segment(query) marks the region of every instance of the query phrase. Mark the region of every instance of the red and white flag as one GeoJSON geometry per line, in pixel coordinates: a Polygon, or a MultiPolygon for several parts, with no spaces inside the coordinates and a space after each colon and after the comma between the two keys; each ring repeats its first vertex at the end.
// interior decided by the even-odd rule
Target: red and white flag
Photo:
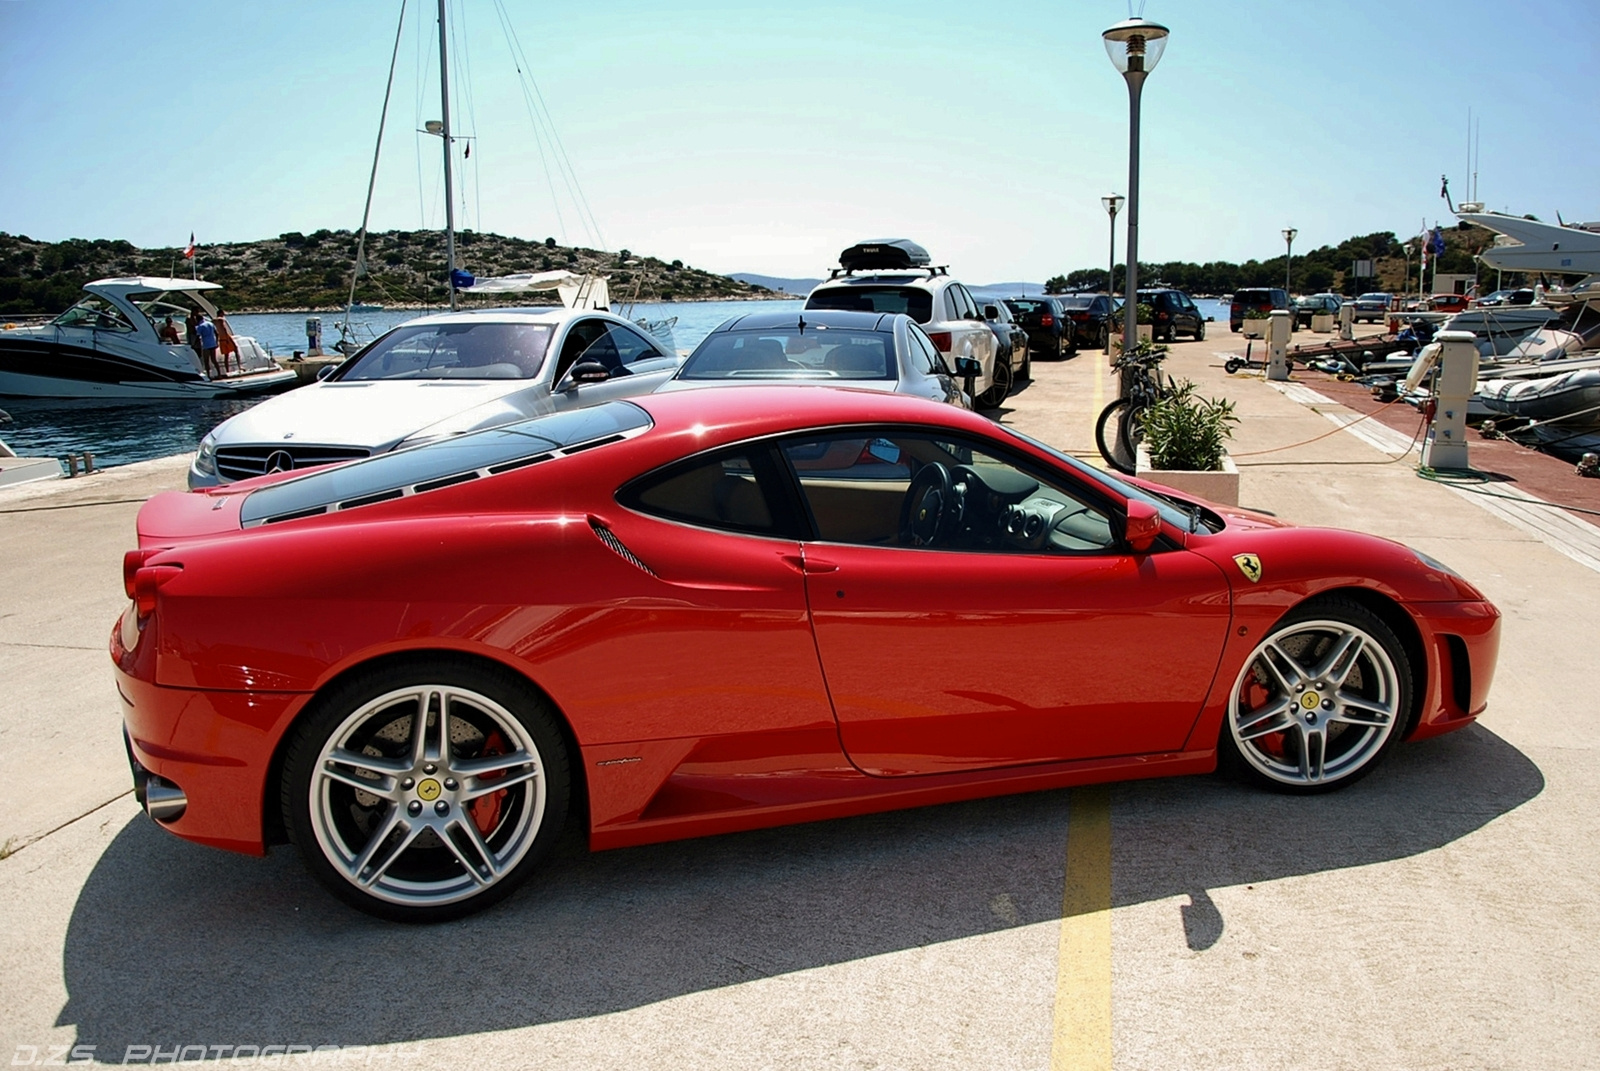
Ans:
{"type": "Polygon", "coordinates": [[[186,259],[191,259],[195,256],[196,248],[195,236],[192,231],[188,245],[185,247],[183,255],[186,259]]]}

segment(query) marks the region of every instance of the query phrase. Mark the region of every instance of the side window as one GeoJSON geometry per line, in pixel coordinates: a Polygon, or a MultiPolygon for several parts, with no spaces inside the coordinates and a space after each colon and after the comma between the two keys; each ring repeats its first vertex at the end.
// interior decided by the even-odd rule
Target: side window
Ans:
{"type": "Polygon", "coordinates": [[[1006,553],[1102,553],[1115,548],[1116,540],[1109,513],[1094,503],[972,443],[939,439],[924,433],[889,432],[879,435],[856,433],[793,441],[782,447],[821,541],[892,547],[1006,553]]]}
{"type": "Polygon", "coordinates": [[[975,318],[979,316],[977,304],[965,287],[957,283],[952,289],[959,294],[959,298],[962,307],[961,311],[964,316],[975,318]]]}
{"type": "Polygon", "coordinates": [[[659,348],[636,330],[616,324],[607,324],[611,347],[624,369],[639,361],[656,359],[664,356],[659,348]]]}
{"type": "Polygon", "coordinates": [[[922,330],[914,325],[908,325],[907,336],[921,356],[920,364],[928,374],[935,375],[953,376],[953,373],[946,363],[942,355],[922,330]]]}
{"type": "Polygon", "coordinates": [[[582,356],[588,355],[589,350],[608,335],[606,322],[596,319],[582,319],[574,322],[569,328],[562,345],[555,373],[557,383],[582,356]]]}
{"type": "Polygon", "coordinates": [[[749,453],[743,450],[694,459],[648,475],[623,490],[618,497],[622,504],[638,511],[699,526],[755,534],[778,534],[778,528],[749,453]]]}

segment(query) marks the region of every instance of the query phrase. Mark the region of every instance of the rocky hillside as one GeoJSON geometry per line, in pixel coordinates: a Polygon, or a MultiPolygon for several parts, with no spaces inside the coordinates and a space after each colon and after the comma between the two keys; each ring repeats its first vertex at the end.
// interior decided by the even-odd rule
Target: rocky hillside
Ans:
{"type": "MultiPolygon", "coordinates": [[[[225,286],[224,307],[232,311],[333,310],[344,306],[357,246],[354,232],[321,230],[308,234],[292,232],[262,241],[200,246],[195,262],[200,277],[225,286]]],[[[457,237],[457,264],[479,276],[562,269],[607,275],[613,302],[757,299],[772,295],[768,288],[625,250],[611,252],[463,231],[457,237]]],[[[181,248],[140,249],[125,241],[72,239],[50,244],[0,232],[0,314],[42,314],[60,312],[76,300],[84,282],[110,276],[191,274],[181,248]]],[[[367,236],[367,272],[357,289],[357,301],[390,306],[436,306],[444,303],[445,236],[435,231],[391,231],[367,236]]],[[[506,304],[506,295],[474,299],[475,302],[506,304]]],[[[533,302],[555,301],[554,293],[529,296],[533,302]]]]}

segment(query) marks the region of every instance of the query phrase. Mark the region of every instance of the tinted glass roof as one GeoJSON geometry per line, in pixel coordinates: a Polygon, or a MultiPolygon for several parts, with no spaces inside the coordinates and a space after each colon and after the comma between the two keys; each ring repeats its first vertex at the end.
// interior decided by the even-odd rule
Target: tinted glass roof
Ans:
{"type": "Polygon", "coordinates": [[[518,465],[541,455],[651,426],[650,417],[638,406],[621,400],[564,412],[472,433],[323,470],[249,493],[241,508],[241,522],[245,526],[318,514],[334,508],[345,509],[433,489],[518,465]]]}

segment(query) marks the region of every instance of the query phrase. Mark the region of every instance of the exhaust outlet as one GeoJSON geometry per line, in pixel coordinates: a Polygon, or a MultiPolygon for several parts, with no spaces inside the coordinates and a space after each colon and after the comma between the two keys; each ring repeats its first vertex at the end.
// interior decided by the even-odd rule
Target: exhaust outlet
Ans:
{"type": "Polygon", "coordinates": [[[146,811],[156,821],[165,823],[175,821],[183,815],[187,806],[186,796],[181,788],[154,775],[148,775],[143,795],[143,804],[146,811]]]}

